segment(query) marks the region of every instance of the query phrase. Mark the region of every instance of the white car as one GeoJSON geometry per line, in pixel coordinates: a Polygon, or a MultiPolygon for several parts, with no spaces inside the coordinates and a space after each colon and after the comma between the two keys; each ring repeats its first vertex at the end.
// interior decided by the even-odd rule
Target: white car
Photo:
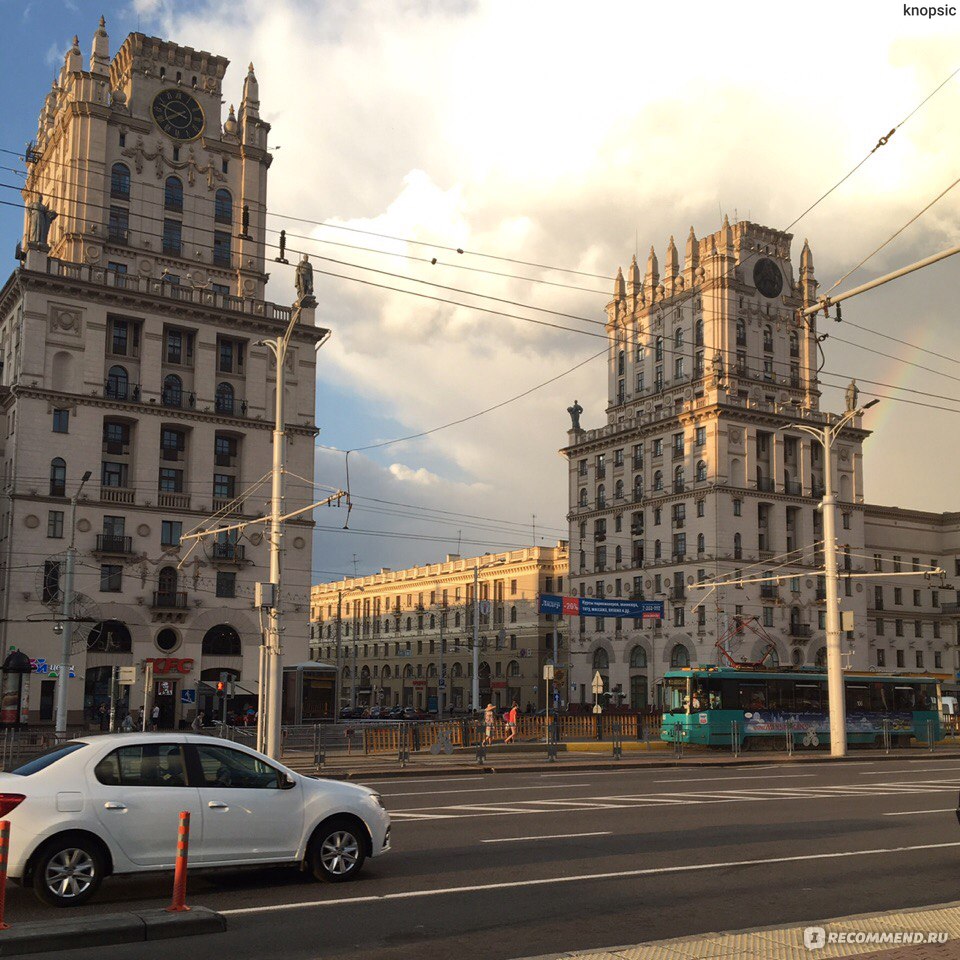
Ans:
{"type": "Polygon", "coordinates": [[[319,879],[336,882],[356,877],[366,857],[379,856],[390,849],[390,819],[377,793],[363,786],[305,777],[243,745],[195,734],[128,734],[83,737],[66,742],[9,773],[0,773],[0,819],[10,820],[9,877],[31,886],[42,900],[56,906],[79,905],[93,896],[105,875],[170,870],[175,864],[179,812],[190,811],[189,869],[296,863],[319,879]]]}

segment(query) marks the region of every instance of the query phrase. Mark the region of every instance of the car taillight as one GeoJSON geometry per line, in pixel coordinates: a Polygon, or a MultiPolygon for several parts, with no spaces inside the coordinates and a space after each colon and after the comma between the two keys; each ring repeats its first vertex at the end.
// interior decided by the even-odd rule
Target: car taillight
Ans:
{"type": "Polygon", "coordinates": [[[8,793],[4,793],[0,795],[0,819],[5,818],[11,812],[25,799],[25,795],[8,793]]]}

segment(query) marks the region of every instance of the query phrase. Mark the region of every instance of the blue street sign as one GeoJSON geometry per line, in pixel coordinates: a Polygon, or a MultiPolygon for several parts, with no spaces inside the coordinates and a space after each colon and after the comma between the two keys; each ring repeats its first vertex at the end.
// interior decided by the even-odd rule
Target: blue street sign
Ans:
{"type": "Polygon", "coordinates": [[[180,698],[182,704],[188,705],[196,703],[196,689],[182,689],[180,698]]]}
{"type": "Polygon", "coordinates": [[[559,703],[561,698],[560,695],[559,691],[555,690],[553,698],[555,703],[559,703]]]}
{"type": "Polygon", "coordinates": [[[607,599],[583,597],[570,597],[555,595],[540,595],[538,608],[540,613],[559,615],[572,615],[602,617],[614,617],[640,619],[663,619],[664,611],[664,601],[641,601],[625,599],[607,599]]]}

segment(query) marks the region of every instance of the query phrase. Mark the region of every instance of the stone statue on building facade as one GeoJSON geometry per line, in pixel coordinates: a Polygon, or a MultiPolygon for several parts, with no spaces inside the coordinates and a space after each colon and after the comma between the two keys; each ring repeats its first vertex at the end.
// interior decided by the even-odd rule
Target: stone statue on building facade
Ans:
{"type": "Polygon", "coordinates": [[[313,269],[306,254],[304,254],[298,264],[296,270],[296,281],[297,301],[299,305],[308,307],[317,305],[314,294],[313,269]]]}
{"type": "Polygon", "coordinates": [[[47,240],[50,228],[57,215],[53,210],[44,204],[42,195],[38,194],[36,199],[27,205],[27,242],[29,247],[44,250],[48,249],[47,240]]]}
{"type": "Polygon", "coordinates": [[[573,406],[567,408],[567,411],[571,418],[571,429],[578,432],[582,430],[580,423],[580,416],[584,410],[575,399],[573,406]]]}
{"type": "Polygon", "coordinates": [[[846,403],[846,409],[848,412],[858,410],[859,391],[854,378],[848,386],[845,393],[846,403]]]}

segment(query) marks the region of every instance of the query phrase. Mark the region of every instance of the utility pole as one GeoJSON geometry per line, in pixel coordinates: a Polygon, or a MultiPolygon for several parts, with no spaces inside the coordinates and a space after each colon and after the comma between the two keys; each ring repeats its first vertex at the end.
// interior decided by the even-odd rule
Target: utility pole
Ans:
{"type": "Polygon", "coordinates": [[[445,677],[443,673],[444,619],[446,615],[445,609],[442,605],[439,615],[439,624],[440,628],[439,637],[437,700],[438,716],[438,720],[443,720],[443,710],[445,677]]]}
{"type": "Polygon", "coordinates": [[[55,735],[58,740],[65,738],[67,726],[68,702],[68,683],[72,650],[73,628],[73,593],[74,571],[76,551],[75,544],[77,504],[81,491],[92,475],[91,471],[86,471],[82,476],[78,489],[71,498],[70,527],[70,541],[66,561],[62,597],[62,639],[61,656],[57,674],[57,705],[55,729],[55,735]]]}
{"type": "Polygon", "coordinates": [[[336,655],[335,664],[336,668],[335,681],[335,696],[334,721],[339,719],[341,707],[340,703],[341,695],[341,623],[342,601],[342,590],[338,589],[337,596],[336,646],[336,655]]]}
{"type": "Polygon", "coordinates": [[[819,441],[824,451],[824,492],[820,507],[823,519],[825,585],[826,589],[826,632],[828,707],[830,722],[831,756],[844,757],[847,751],[846,720],[841,640],[839,582],[837,560],[836,523],[832,470],[832,445],[841,432],[853,419],[861,417],[865,411],[880,402],[875,398],[860,408],[856,408],[856,390],[852,400],[847,400],[851,408],[833,424],[828,414],[826,426],[819,428],[806,424],[786,424],[779,430],[790,429],[806,433],[819,441]]]}
{"type": "Polygon", "coordinates": [[[359,600],[354,600],[353,605],[352,655],[351,681],[351,707],[356,709],[357,703],[357,688],[358,684],[357,671],[358,622],[359,600]]]}

